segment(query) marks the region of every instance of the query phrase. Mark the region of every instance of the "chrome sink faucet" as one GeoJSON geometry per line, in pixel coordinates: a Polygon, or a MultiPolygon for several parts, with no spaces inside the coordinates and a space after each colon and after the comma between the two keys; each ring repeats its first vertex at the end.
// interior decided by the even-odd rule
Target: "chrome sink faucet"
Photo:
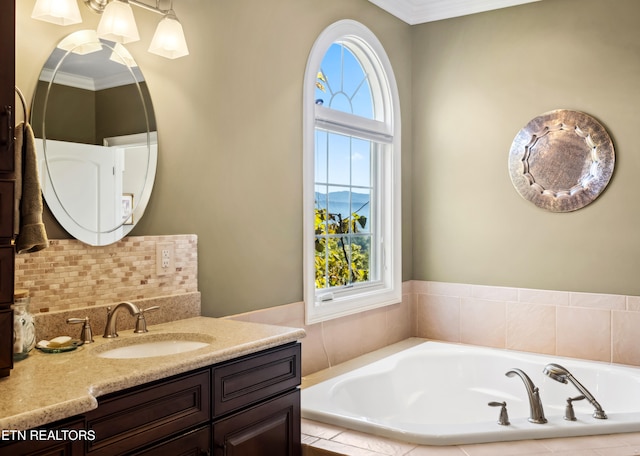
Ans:
{"type": "Polygon", "coordinates": [[[544,412],[538,389],[527,375],[526,373],[519,369],[514,368],[506,373],[505,376],[512,377],[517,374],[522,380],[527,391],[530,409],[530,416],[528,420],[530,423],[543,424],[547,422],[547,420],[544,415],[544,412]]]}
{"type": "Polygon", "coordinates": [[[589,402],[593,405],[595,409],[592,416],[598,419],[607,419],[607,415],[591,393],[564,367],[554,363],[550,363],[543,369],[543,373],[552,379],[565,384],[570,381],[589,402]]]}
{"type": "Polygon", "coordinates": [[[134,304],[130,302],[125,301],[120,303],[113,308],[107,306],[107,318],[103,338],[114,338],[118,336],[116,329],[117,315],[122,308],[126,308],[132,316],[138,316],[140,313],[140,309],[134,304]]]}

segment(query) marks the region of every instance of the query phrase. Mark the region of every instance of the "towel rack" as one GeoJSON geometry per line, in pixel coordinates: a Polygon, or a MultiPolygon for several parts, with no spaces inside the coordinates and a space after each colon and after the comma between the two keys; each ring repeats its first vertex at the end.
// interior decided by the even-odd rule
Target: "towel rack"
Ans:
{"type": "Polygon", "coordinates": [[[16,86],[14,86],[16,94],[17,94],[20,99],[23,108],[24,118],[24,122],[26,123],[28,119],[27,116],[27,110],[26,101],[24,95],[20,89],[16,86]]]}

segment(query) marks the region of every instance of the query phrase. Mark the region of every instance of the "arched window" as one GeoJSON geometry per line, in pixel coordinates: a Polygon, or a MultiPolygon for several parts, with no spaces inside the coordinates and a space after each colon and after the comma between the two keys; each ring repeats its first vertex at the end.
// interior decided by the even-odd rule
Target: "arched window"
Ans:
{"type": "Polygon", "coordinates": [[[360,23],[345,19],[326,28],[315,42],[308,59],[304,82],[303,110],[304,169],[304,287],[307,323],[312,323],[386,305],[401,302],[400,113],[396,83],[390,63],[382,46],[373,33],[360,23]]]}

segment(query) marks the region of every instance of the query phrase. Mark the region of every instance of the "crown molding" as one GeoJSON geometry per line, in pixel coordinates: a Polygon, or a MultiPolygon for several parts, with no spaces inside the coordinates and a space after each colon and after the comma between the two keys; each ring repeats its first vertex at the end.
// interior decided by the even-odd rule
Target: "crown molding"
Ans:
{"type": "Polygon", "coordinates": [[[407,23],[413,25],[467,15],[524,4],[535,2],[542,0],[368,0],[372,3],[376,5],[407,23]]]}

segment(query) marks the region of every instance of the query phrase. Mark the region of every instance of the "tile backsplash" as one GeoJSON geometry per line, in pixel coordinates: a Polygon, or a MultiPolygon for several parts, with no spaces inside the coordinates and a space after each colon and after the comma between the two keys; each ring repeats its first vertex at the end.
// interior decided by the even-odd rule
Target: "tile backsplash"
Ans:
{"type": "Polygon", "coordinates": [[[131,236],[111,245],[98,247],[88,245],[76,240],[50,240],[50,247],[35,253],[16,255],[15,264],[15,289],[28,289],[30,293],[32,314],[59,311],[110,304],[124,300],[138,300],[197,292],[197,235],[168,235],[164,236],[131,236]],[[175,270],[165,275],[157,275],[156,270],[156,247],[158,243],[173,243],[175,251],[175,270]]]}

